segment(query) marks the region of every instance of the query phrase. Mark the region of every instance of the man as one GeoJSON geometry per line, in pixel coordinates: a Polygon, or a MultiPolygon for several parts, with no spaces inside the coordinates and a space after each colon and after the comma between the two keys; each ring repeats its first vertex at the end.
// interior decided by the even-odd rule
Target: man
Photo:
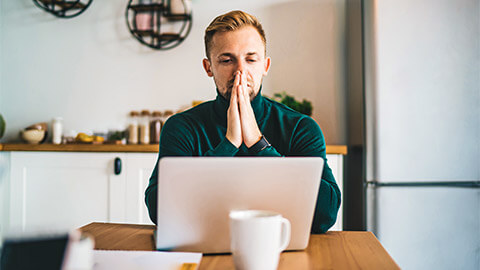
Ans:
{"type": "MultiPolygon", "coordinates": [[[[213,78],[217,88],[217,96],[215,100],[203,103],[191,109],[173,116],[164,125],[160,138],[159,159],[166,156],[312,156],[321,157],[326,161],[325,142],[322,132],[314,120],[283,105],[261,96],[261,88],[263,77],[267,75],[272,60],[266,56],[266,39],[261,25],[255,17],[241,11],[232,11],[214,19],[205,31],[205,45],[207,58],[203,60],[203,66],[208,76],[213,78]]],[[[311,233],[324,233],[335,223],[340,202],[340,192],[330,169],[325,162],[311,233]]],[[[157,165],[151,176],[149,185],[145,193],[145,198],[151,219],[156,223],[157,219],[157,165]]]]}

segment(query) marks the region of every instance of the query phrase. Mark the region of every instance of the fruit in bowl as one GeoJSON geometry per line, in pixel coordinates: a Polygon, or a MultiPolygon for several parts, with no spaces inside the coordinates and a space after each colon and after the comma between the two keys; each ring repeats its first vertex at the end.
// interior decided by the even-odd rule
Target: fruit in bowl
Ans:
{"type": "Polygon", "coordinates": [[[30,144],[36,144],[40,143],[44,139],[46,131],[45,130],[31,129],[29,130],[24,130],[21,132],[21,136],[23,140],[30,144]]]}
{"type": "Polygon", "coordinates": [[[41,130],[48,131],[48,124],[45,122],[40,122],[42,123],[37,123],[32,125],[25,128],[25,130],[41,130]]]}

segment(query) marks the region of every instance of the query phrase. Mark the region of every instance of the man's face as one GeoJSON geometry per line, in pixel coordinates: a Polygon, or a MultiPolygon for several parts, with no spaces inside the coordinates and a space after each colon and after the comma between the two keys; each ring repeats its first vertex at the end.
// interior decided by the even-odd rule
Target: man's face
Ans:
{"type": "Polygon", "coordinates": [[[203,59],[203,65],[209,77],[213,77],[217,88],[220,94],[229,101],[235,77],[234,75],[238,70],[247,75],[247,88],[251,101],[258,93],[264,76],[266,76],[270,66],[270,58],[265,58],[265,48],[259,33],[253,26],[245,26],[234,31],[218,32],[213,35],[210,53],[210,59],[203,59]]]}

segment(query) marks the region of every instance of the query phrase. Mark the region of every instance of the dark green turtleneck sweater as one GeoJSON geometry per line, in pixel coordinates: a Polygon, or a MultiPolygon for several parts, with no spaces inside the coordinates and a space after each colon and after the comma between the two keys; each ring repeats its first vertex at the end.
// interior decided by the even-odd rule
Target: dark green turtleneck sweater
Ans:
{"type": "MultiPolygon", "coordinates": [[[[264,97],[259,93],[251,103],[260,131],[270,143],[270,147],[256,153],[251,152],[243,143],[238,149],[226,139],[228,101],[219,94],[215,100],[206,102],[186,111],[170,117],[163,127],[160,138],[159,159],[166,156],[287,156],[307,156],[322,157],[326,162],[326,147],[323,135],[319,127],[314,120],[283,105],[264,97]]],[[[324,233],[335,223],[341,199],[340,193],[331,170],[325,161],[312,227],[312,233],[324,233]]],[[[145,199],[152,221],[157,224],[157,175],[158,159],[145,194],[145,199]]]]}

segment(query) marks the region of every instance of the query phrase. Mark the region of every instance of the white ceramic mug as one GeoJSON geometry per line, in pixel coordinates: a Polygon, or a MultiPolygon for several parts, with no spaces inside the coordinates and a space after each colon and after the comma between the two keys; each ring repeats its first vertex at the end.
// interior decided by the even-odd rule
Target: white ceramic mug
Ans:
{"type": "Polygon", "coordinates": [[[290,241],[291,227],[290,222],[279,214],[271,211],[253,210],[230,211],[230,231],[231,249],[236,269],[241,270],[270,270],[277,269],[279,260],[280,253],[287,247],[290,241]]]}

